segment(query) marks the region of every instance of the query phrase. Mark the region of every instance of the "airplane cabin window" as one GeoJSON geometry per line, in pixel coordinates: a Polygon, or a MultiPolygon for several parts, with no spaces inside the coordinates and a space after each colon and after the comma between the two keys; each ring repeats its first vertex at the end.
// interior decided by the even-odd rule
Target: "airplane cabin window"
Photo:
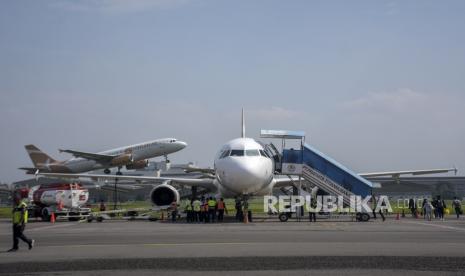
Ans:
{"type": "Polygon", "coordinates": [[[224,150],[220,156],[220,159],[224,158],[228,156],[229,156],[231,151],[229,150],[225,150],[225,152],[224,150]]]}
{"type": "Polygon", "coordinates": [[[246,156],[259,156],[259,151],[257,150],[246,150],[246,156]]]}
{"type": "Polygon", "coordinates": [[[244,156],[244,150],[231,150],[230,156],[244,156]]]}

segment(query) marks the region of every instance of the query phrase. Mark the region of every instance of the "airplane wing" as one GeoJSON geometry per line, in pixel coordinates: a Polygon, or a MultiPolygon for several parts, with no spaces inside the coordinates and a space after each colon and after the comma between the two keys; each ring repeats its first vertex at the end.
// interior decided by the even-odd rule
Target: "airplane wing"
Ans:
{"type": "Polygon", "coordinates": [[[215,175],[215,170],[212,168],[205,168],[191,167],[187,167],[183,170],[187,173],[196,172],[211,174],[215,175]]]}
{"type": "Polygon", "coordinates": [[[18,168],[18,169],[26,171],[26,174],[35,174],[35,172],[39,169],[32,167],[22,167],[18,168]]]}
{"type": "Polygon", "coordinates": [[[364,173],[363,173],[358,174],[362,177],[366,178],[384,176],[390,176],[394,178],[398,178],[402,175],[407,175],[411,174],[412,175],[423,175],[432,174],[445,173],[453,171],[456,175],[457,173],[457,169],[455,168],[450,168],[446,169],[441,169],[421,170],[416,170],[396,171],[384,172],[364,173]]]}
{"type": "Polygon", "coordinates": [[[176,178],[166,177],[144,176],[117,175],[97,174],[78,174],[56,173],[40,173],[36,174],[48,177],[63,179],[89,178],[95,181],[100,181],[104,180],[108,181],[121,180],[129,180],[138,182],[138,185],[142,185],[144,184],[139,182],[157,182],[170,181],[176,184],[183,186],[195,186],[202,187],[211,191],[215,191],[218,189],[214,183],[214,179],[208,178],[176,178]]]}
{"type": "Polygon", "coordinates": [[[80,158],[78,157],[83,158],[93,160],[104,163],[105,162],[109,162],[116,156],[110,155],[109,155],[94,153],[85,152],[72,150],[67,150],[59,149],[59,153],[64,152],[72,154],[75,157],[80,158]]]}

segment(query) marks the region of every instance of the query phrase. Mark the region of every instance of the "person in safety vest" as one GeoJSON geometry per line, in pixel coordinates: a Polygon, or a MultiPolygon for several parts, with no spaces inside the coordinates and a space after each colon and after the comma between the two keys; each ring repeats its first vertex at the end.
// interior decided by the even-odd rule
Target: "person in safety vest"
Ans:
{"type": "Polygon", "coordinates": [[[177,215],[177,211],[178,207],[177,202],[175,199],[170,205],[171,213],[171,218],[172,222],[176,222],[177,215]]]}
{"type": "Polygon", "coordinates": [[[217,203],[215,199],[212,197],[211,196],[207,202],[208,206],[208,214],[211,221],[213,223],[215,222],[216,208],[217,203]]]}
{"type": "Polygon", "coordinates": [[[185,206],[186,218],[186,222],[189,222],[187,223],[193,222],[193,212],[192,201],[187,201],[185,206]]]}
{"type": "Polygon", "coordinates": [[[225,211],[227,213],[226,205],[223,198],[220,198],[220,199],[217,204],[218,214],[218,222],[223,222],[224,215],[225,211]]]}
{"type": "Polygon", "coordinates": [[[196,199],[192,202],[193,210],[193,221],[195,222],[199,222],[200,220],[201,204],[200,200],[196,199]]]}
{"type": "Polygon", "coordinates": [[[27,204],[25,201],[15,197],[15,206],[12,211],[13,233],[13,247],[7,252],[13,252],[18,250],[19,240],[20,239],[27,243],[30,251],[33,248],[35,240],[27,238],[24,234],[25,227],[27,223],[28,219],[28,215],[27,204]]]}

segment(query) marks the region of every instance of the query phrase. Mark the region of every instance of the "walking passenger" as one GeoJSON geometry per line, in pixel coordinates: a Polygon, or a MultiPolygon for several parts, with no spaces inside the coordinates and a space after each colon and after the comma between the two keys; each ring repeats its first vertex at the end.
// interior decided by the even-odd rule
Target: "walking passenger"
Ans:
{"type": "Polygon", "coordinates": [[[437,203],[438,215],[441,220],[444,220],[444,209],[447,208],[444,200],[442,200],[440,196],[437,196],[437,203]]]}
{"type": "Polygon", "coordinates": [[[432,203],[434,214],[434,218],[437,218],[435,219],[439,218],[438,207],[438,201],[439,200],[435,199],[430,203],[432,203]]]}
{"type": "Polygon", "coordinates": [[[423,202],[424,207],[423,211],[425,215],[425,219],[431,221],[432,216],[433,214],[433,210],[434,208],[432,204],[426,199],[425,198],[423,202]]]}
{"type": "Polygon", "coordinates": [[[457,218],[458,220],[460,217],[460,216],[462,213],[461,201],[456,197],[454,197],[453,204],[453,206],[455,210],[457,218]]]}
{"type": "Polygon", "coordinates": [[[412,198],[410,198],[409,201],[409,208],[411,211],[412,217],[414,217],[415,219],[416,215],[416,203],[414,199],[412,198]]]}

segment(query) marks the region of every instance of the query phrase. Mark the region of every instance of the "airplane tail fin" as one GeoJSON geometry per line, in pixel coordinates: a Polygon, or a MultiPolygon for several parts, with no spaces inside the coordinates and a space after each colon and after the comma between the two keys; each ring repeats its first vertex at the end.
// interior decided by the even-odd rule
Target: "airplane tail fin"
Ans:
{"type": "Polygon", "coordinates": [[[35,146],[31,144],[32,145],[26,145],[25,148],[32,162],[36,168],[42,167],[45,164],[56,162],[56,160],[55,160],[43,152],[38,148],[35,146]]]}
{"type": "Polygon", "coordinates": [[[245,138],[245,121],[244,114],[244,110],[242,107],[242,132],[241,137],[244,138],[245,138]]]}

